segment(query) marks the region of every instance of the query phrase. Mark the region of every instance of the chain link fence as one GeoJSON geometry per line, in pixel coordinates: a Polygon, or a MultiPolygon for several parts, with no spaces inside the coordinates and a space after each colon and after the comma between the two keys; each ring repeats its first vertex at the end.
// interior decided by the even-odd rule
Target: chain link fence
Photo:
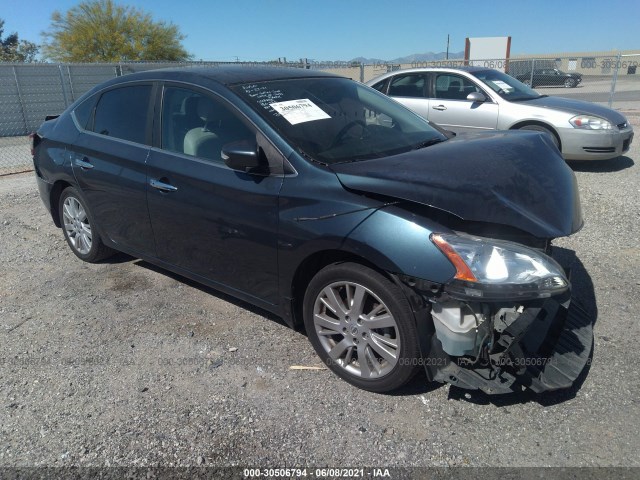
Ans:
{"type": "Polygon", "coordinates": [[[129,63],[107,64],[40,64],[0,63],[0,176],[32,169],[28,134],[35,131],[48,115],[57,115],[94,86],[112,78],[136,72],[178,66],[187,67],[220,65],[220,62],[199,62],[195,63],[129,63]]]}
{"type": "MultiPolygon", "coordinates": [[[[589,101],[625,111],[631,110],[640,111],[640,54],[613,53],[609,55],[589,55],[554,57],[517,57],[509,59],[464,60],[456,59],[416,62],[400,64],[385,62],[367,64],[355,62],[282,62],[257,65],[277,65],[295,68],[318,69],[365,82],[389,71],[423,67],[456,67],[470,65],[501,70],[534,87],[539,93],[589,101]]],[[[140,71],[179,66],[189,67],[222,65],[229,62],[198,62],[194,63],[47,64],[14,64],[0,63],[0,175],[32,169],[28,134],[36,130],[47,115],[58,114],[92,87],[111,78],[140,71]]]]}

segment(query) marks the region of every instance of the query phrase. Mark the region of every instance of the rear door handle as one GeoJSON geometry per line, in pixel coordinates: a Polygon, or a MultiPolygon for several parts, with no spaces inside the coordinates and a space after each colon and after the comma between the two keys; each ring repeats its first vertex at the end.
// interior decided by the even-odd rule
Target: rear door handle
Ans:
{"type": "Polygon", "coordinates": [[[447,107],[443,105],[438,105],[440,106],[433,106],[432,108],[436,110],[443,111],[447,109],[447,107]]]}
{"type": "Polygon", "coordinates": [[[82,169],[85,170],[93,169],[95,165],[93,165],[89,162],[87,157],[85,157],[81,159],[76,157],[75,164],[78,166],[82,169]]]}
{"type": "Polygon", "coordinates": [[[178,188],[168,183],[159,180],[153,179],[149,180],[149,185],[154,188],[163,192],[174,192],[178,190],[178,188]]]}

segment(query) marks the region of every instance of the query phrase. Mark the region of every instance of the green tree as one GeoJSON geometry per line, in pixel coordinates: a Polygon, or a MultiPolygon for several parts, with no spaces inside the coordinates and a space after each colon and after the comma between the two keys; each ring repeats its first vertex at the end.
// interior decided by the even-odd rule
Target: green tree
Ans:
{"type": "Polygon", "coordinates": [[[87,0],[73,7],[63,14],[57,11],[52,14],[51,30],[43,34],[47,41],[43,46],[43,53],[46,58],[61,62],[107,62],[130,61],[183,61],[191,58],[180,42],[185,38],[176,26],[171,23],[153,21],[151,15],[133,7],[117,5],[111,0],[87,0]]]}
{"type": "Polygon", "coordinates": [[[5,62],[34,62],[39,50],[37,45],[31,42],[24,40],[20,41],[17,33],[13,33],[4,38],[3,39],[4,27],[4,20],[0,18],[0,61],[5,62]]]}

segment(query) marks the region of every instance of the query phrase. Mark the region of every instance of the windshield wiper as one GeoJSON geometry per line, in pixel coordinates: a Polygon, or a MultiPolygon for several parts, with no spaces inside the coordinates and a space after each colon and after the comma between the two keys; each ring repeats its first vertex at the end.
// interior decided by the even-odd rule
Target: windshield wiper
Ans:
{"type": "Polygon", "coordinates": [[[445,139],[437,138],[433,138],[426,141],[420,143],[413,147],[412,150],[416,150],[428,147],[441,142],[445,141],[445,139]]]}
{"type": "Polygon", "coordinates": [[[305,158],[315,163],[318,163],[322,165],[329,165],[325,162],[321,162],[323,161],[318,160],[304,151],[303,149],[298,147],[297,150],[298,153],[305,158]]]}

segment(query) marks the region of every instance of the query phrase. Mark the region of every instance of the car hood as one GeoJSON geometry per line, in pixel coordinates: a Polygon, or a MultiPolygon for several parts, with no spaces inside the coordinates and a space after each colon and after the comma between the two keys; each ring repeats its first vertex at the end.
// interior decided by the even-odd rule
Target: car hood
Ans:
{"type": "Polygon", "coordinates": [[[498,132],[460,134],[455,138],[439,144],[398,155],[377,159],[331,165],[332,169],[346,188],[419,203],[449,212],[465,220],[509,225],[541,238],[552,238],[570,235],[582,227],[583,221],[575,175],[562,158],[546,133],[527,131],[498,132]]]}
{"type": "Polygon", "coordinates": [[[622,123],[626,122],[626,118],[618,112],[609,108],[589,102],[559,97],[548,96],[520,102],[513,102],[522,105],[533,106],[558,110],[574,114],[586,114],[598,116],[606,119],[614,125],[618,125],[622,123]]]}

